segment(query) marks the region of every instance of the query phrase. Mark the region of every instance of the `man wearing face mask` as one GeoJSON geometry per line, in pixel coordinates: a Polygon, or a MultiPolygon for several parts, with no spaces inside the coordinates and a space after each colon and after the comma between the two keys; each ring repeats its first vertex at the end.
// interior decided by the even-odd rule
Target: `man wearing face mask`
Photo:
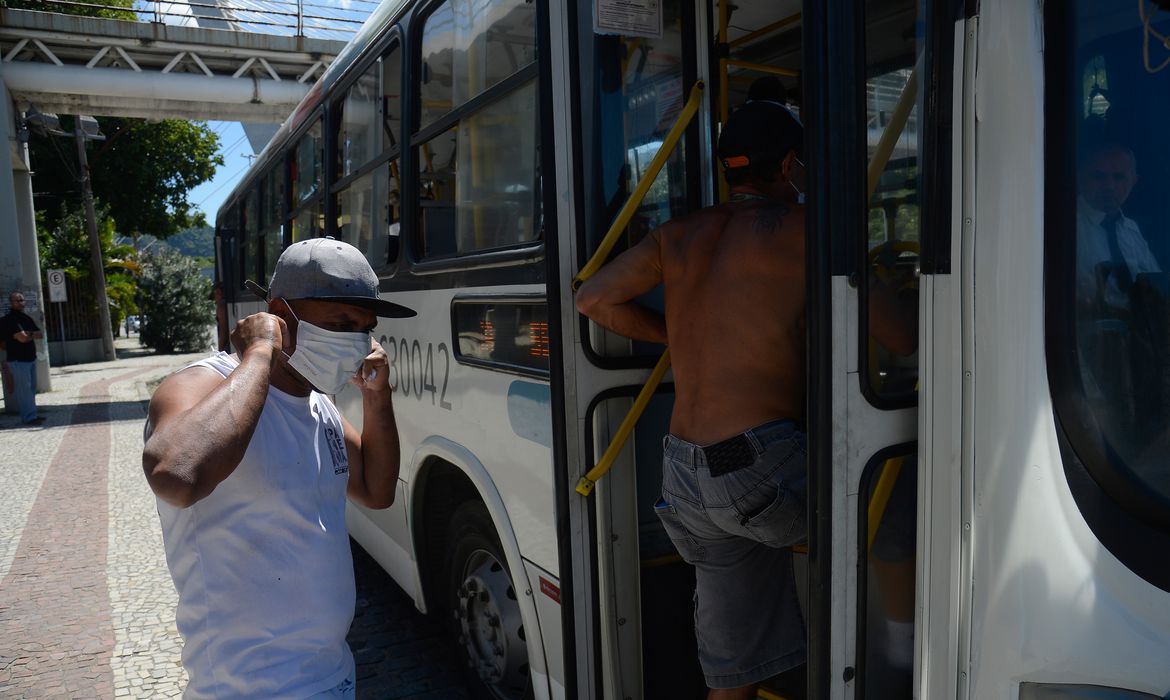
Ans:
{"type": "Polygon", "coordinates": [[[184,698],[353,698],[355,664],[345,640],[356,604],[353,569],[344,517],[346,497],[373,509],[393,504],[399,466],[399,446],[389,386],[387,355],[370,335],[380,317],[408,317],[415,312],[378,298],[378,278],[360,251],[345,243],[324,237],[295,243],[280,256],[267,291],[250,282],[249,287],[268,300],[268,310],[242,319],[231,334],[235,355],[219,352],[170,376],[158,387],[150,403],[143,460],[147,480],[156,495],[168,564],[179,595],[177,626],[184,639],[182,658],[190,679],[184,698]],[[360,433],[341,415],[327,395],[338,392],[351,383],[362,394],[363,418],[360,433]]]}

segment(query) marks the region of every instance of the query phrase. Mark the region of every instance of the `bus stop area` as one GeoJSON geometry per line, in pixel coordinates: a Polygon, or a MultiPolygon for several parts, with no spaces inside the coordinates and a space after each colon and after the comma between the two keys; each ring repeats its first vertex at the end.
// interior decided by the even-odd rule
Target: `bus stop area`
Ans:
{"type": "MultiPolygon", "coordinates": [[[[36,396],[45,424],[30,428],[21,426],[17,415],[0,414],[0,483],[5,485],[0,510],[0,697],[10,700],[25,698],[160,698],[180,696],[187,680],[180,662],[182,644],[173,622],[177,597],[167,569],[155,501],[141,470],[142,433],[150,392],[167,375],[203,355],[155,355],[132,338],[115,341],[119,360],[52,368],[52,391],[36,396]]],[[[358,666],[358,698],[465,698],[461,678],[442,644],[439,622],[425,617],[361,548],[353,543],[358,605],[348,639],[358,666]]]]}

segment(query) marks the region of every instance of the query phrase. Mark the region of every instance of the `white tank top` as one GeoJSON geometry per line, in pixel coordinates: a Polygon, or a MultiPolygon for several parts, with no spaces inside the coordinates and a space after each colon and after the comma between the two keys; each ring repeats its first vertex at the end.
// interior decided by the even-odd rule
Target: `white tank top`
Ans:
{"type": "MultiPolygon", "coordinates": [[[[184,699],[227,698],[300,699],[330,688],[346,679],[354,665],[346,640],[355,606],[354,573],[344,515],[348,469],[341,417],[329,398],[317,392],[301,398],[270,387],[260,419],[241,463],[210,495],[184,510],[157,499],[168,564],[179,595],[176,626],[184,639],[182,660],[190,678],[184,699]]],[[[240,364],[235,357],[222,352],[190,366],[209,367],[226,377],[240,364]]]]}

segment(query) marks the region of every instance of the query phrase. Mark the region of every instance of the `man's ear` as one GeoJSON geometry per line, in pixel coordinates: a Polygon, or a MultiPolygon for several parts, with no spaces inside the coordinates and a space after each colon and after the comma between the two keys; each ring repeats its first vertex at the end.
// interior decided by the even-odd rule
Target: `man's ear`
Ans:
{"type": "Polygon", "coordinates": [[[798,158],[794,150],[790,150],[783,160],[781,162],[781,173],[786,181],[791,180],[793,168],[798,164],[798,158]]]}

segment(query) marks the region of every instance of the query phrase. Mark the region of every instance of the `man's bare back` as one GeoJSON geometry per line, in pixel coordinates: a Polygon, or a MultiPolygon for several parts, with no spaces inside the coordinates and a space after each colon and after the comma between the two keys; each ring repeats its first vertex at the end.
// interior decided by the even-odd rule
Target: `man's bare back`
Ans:
{"type": "Polygon", "coordinates": [[[804,412],[805,360],[805,276],[803,207],[774,200],[754,199],[705,209],[668,222],[596,273],[578,292],[578,309],[606,327],[628,337],[667,344],[671,351],[676,396],[670,431],[678,437],[698,444],[711,444],[774,419],[802,420],[804,412]],[[632,300],[663,282],[666,301],[665,318],[632,300]]]}
{"type": "Polygon", "coordinates": [[[774,201],[754,200],[709,208],[669,223],[657,231],[666,301],[665,315],[674,372],[676,396],[670,432],[686,441],[709,445],[776,418],[802,422],[805,403],[805,237],[803,208],[774,201]]]}

